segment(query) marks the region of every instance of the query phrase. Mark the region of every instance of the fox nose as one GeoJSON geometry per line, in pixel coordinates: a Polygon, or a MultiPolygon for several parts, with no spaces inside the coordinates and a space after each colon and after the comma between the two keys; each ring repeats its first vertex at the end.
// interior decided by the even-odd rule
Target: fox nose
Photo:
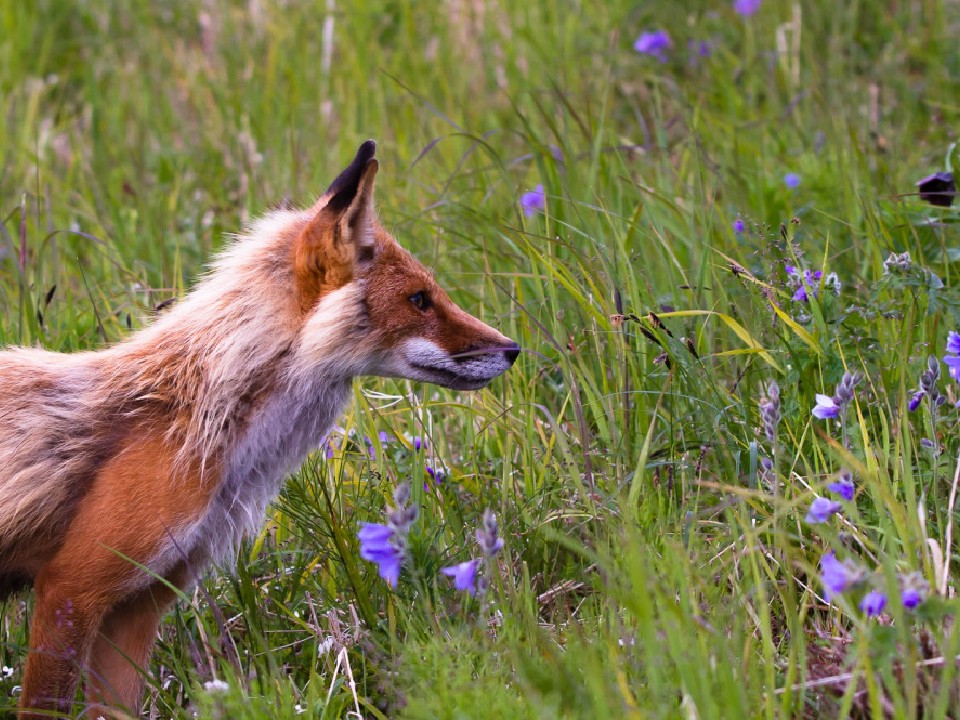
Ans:
{"type": "Polygon", "coordinates": [[[509,346],[503,349],[503,351],[506,358],[509,362],[512,365],[520,354],[520,347],[518,343],[514,342],[509,346]]]}

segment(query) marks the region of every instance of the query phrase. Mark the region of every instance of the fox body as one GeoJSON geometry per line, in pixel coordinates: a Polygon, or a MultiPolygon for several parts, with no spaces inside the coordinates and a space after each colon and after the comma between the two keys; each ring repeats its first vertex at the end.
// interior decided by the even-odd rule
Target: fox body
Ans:
{"type": "Polygon", "coordinates": [[[21,699],[22,712],[68,710],[83,670],[87,699],[95,708],[138,707],[143,677],[162,616],[177,596],[159,577],[185,588],[206,565],[232,557],[243,534],[257,527],[285,477],[321,442],[349,397],[353,377],[371,375],[406,378],[466,390],[479,389],[508,369],[519,353],[518,345],[454,305],[425,269],[378,224],[373,205],[373,183],[378,167],[370,140],[311,209],[270,213],[233,242],[192,292],[151,325],[111,348],[69,355],[19,347],[0,352],[0,598],[32,583],[36,597],[21,699]]]}

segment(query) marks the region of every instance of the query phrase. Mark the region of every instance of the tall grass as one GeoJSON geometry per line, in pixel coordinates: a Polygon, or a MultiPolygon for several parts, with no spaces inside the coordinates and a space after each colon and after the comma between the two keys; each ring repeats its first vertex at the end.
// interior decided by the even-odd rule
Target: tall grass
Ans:
{"type": "MultiPolygon", "coordinates": [[[[380,140],[379,207],[384,224],[433,269],[458,302],[521,343],[525,351],[509,374],[481,393],[462,394],[392,381],[362,380],[329,456],[319,452],[296,474],[231,573],[215,573],[168,618],[150,674],[146,711],[153,717],[344,717],[744,717],[953,717],[960,703],[954,659],[960,651],[952,575],[958,391],[941,364],[944,406],[906,409],[930,355],[943,357],[948,330],[958,328],[956,210],[931,208],[915,196],[914,181],[942,168],[960,118],[956,100],[958,7],[942,0],[764,3],[756,15],[740,18],[728,3],[448,2],[431,7],[375,0],[317,2],[60,3],[51,1],[0,5],[0,90],[5,110],[0,142],[0,340],[68,351],[103,346],[148,321],[158,304],[185,291],[227,234],[272,204],[311,201],[368,136],[380,140]],[[409,480],[421,512],[411,537],[411,559],[395,591],[357,553],[358,522],[379,520],[394,486],[409,480]],[[506,544],[484,600],[457,593],[438,570],[476,555],[474,532],[486,507],[496,511],[506,544]],[[828,549],[869,569],[889,600],[880,618],[866,617],[854,592],[826,599],[818,565],[828,549]],[[858,495],[825,524],[806,522],[809,506],[842,467],[852,471],[858,495]],[[831,394],[846,370],[865,375],[843,424],[812,418],[816,392],[831,394]],[[839,296],[818,280],[815,299],[799,302],[784,265],[838,274],[839,296]],[[771,380],[779,384],[782,416],[774,441],[766,438],[758,404],[771,380]],[[674,41],[665,63],[632,50],[640,31],[667,29],[674,41]],[[901,581],[916,571],[932,588],[917,610],[903,608],[901,581]],[[541,184],[545,210],[526,215],[518,198],[541,184]],[[890,252],[910,252],[909,270],[885,267],[890,252]]],[[[0,702],[13,706],[26,651],[28,595],[0,608],[0,702]]]]}

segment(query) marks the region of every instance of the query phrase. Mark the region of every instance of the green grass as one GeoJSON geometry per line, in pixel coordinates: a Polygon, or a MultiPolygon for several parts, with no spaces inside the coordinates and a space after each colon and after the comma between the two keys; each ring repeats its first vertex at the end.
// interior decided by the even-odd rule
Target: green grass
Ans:
{"type": "MultiPolygon", "coordinates": [[[[379,208],[385,226],[431,267],[459,304],[519,341],[527,352],[492,388],[471,395],[364,378],[342,426],[350,438],[331,460],[315,456],[292,480],[231,574],[215,573],[168,618],[151,671],[146,710],[159,717],[342,717],[513,718],[954,717],[960,701],[954,658],[960,651],[952,577],[915,612],[901,608],[897,576],[917,570],[935,590],[960,540],[947,534],[958,454],[957,383],[940,378],[947,404],[906,411],[929,355],[943,356],[948,330],[959,328],[957,210],[931,208],[914,195],[914,181],[942,168],[959,126],[960,9],[946,1],[765,2],[757,16],[740,19],[727,3],[450,2],[431,6],[374,0],[329,4],[280,2],[62,3],[51,0],[0,4],[0,341],[69,351],[103,346],[148,321],[155,305],[188,289],[225,235],[284,199],[305,203],[321,192],[367,136],[380,141],[379,208]],[[419,508],[409,564],[395,592],[357,555],[357,523],[378,520],[394,486],[410,479],[419,508]],[[473,534],[486,507],[497,512],[506,544],[486,602],[459,596],[438,569],[476,554],[473,534]],[[826,603],[816,567],[827,548],[868,568],[891,599],[881,620],[864,618],[853,592],[826,603]],[[846,368],[866,375],[843,428],[811,417],[816,392],[832,393],[846,368]],[[842,467],[853,470],[858,496],[825,525],[804,522],[810,503],[842,467]],[[807,304],[792,301],[784,263],[837,273],[843,290],[807,304]],[[771,379],[779,383],[783,413],[775,447],[764,435],[757,403],[771,379]],[[633,52],[636,35],[662,27],[675,43],[665,64],[633,52]],[[524,216],[518,198],[539,183],[546,189],[546,213],[524,216]],[[884,273],[889,253],[910,252],[913,266],[905,275],[884,273]],[[382,431],[396,438],[370,457],[362,438],[382,431]],[[427,465],[447,470],[445,482],[422,492],[427,465]],[[710,42],[710,57],[691,58],[689,40],[710,42]],[[229,683],[225,694],[202,689],[215,677],[229,683]],[[802,177],[793,191],[782,180],[791,171],[802,177]],[[413,435],[427,438],[424,452],[411,449],[413,435]]],[[[29,595],[0,608],[0,706],[12,707],[25,656],[29,595]]]]}

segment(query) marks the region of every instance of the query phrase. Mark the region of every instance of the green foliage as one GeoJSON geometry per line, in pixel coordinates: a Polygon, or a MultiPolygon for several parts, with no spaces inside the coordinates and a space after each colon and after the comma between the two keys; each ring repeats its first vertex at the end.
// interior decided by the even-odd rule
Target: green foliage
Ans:
{"type": "MultiPolygon", "coordinates": [[[[380,141],[379,208],[384,225],[431,267],[459,304],[519,341],[525,350],[510,373],[479,394],[364,378],[328,458],[320,452],[295,476],[230,575],[215,575],[167,621],[151,671],[147,709],[162,717],[365,717],[453,718],[656,717],[946,717],[960,704],[954,658],[960,651],[955,599],[937,594],[912,613],[900,606],[898,576],[918,570],[936,590],[958,544],[950,522],[958,450],[957,384],[941,377],[946,405],[906,411],[929,355],[942,356],[948,330],[959,327],[957,211],[924,206],[913,193],[915,180],[940,169],[957,127],[958,7],[944,0],[767,3],[749,19],[736,15],[728,3],[449,2],[433,7],[379,0],[345,3],[295,2],[68,3],[45,0],[0,5],[0,90],[5,112],[0,144],[0,342],[75,351],[115,341],[149,320],[156,305],[187,290],[227,234],[270,205],[311,201],[368,136],[380,141]],[[421,512],[411,538],[411,560],[394,592],[357,556],[357,523],[378,521],[396,483],[409,480],[421,512]],[[864,617],[851,594],[826,603],[816,567],[827,548],[863,564],[891,599],[883,622],[864,617]],[[497,512],[506,546],[486,598],[461,597],[438,569],[477,556],[474,531],[487,507],[497,512]],[[807,508],[843,466],[855,474],[858,497],[825,525],[805,523],[807,508]],[[810,417],[816,393],[831,393],[847,369],[866,375],[842,427],[810,417]],[[795,302],[786,264],[839,276],[841,293],[819,286],[811,303],[795,302]],[[765,438],[757,404],[770,379],[779,382],[782,418],[775,443],[765,438]],[[674,42],[665,64],[631,49],[639,32],[666,29],[674,42]],[[541,183],[546,211],[527,216],[518,198],[541,183]],[[892,273],[883,266],[890,253],[910,252],[911,267],[892,273]],[[701,40],[711,44],[708,57],[687,50],[701,40]],[[798,189],[784,186],[788,171],[801,175],[798,189]],[[228,690],[203,690],[216,676],[228,690]]],[[[23,665],[29,600],[24,596],[0,608],[0,705],[12,702],[23,665]]]]}

